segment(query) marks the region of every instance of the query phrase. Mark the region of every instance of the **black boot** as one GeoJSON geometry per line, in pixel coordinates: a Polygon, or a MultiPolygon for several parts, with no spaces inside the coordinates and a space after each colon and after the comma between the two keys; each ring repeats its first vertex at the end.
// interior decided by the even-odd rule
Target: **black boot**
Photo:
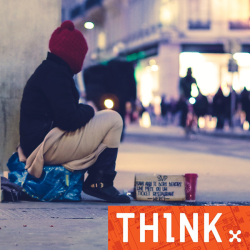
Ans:
{"type": "Polygon", "coordinates": [[[113,182],[116,175],[115,166],[117,156],[118,148],[106,148],[99,156],[95,164],[91,166],[88,170],[88,174],[89,174],[87,178],[83,184],[83,192],[87,194],[98,198],[103,199],[109,202],[118,203],[130,203],[130,198],[126,195],[121,195],[117,189],[113,186],[113,182]]]}

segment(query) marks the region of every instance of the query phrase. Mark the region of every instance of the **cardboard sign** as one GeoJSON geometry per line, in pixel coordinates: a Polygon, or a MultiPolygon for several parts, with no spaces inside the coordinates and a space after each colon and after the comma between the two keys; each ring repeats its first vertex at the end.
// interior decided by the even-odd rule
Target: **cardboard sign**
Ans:
{"type": "Polygon", "coordinates": [[[137,174],[135,177],[135,186],[136,198],[137,200],[160,201],[185,201],[185,177],[182,175],[168,175],[146,174],[137,174]]]}

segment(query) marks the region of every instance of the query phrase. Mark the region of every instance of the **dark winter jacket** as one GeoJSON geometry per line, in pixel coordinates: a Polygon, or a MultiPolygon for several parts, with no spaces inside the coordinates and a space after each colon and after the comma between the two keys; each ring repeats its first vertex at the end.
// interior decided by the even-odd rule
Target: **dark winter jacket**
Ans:
{"type": "Polygon", "coordinates": [[[48,53],[47,59],[43,61],[30,78],[25,86],[21,103],[20,122],[20,143],[26,157],[28,157],[32,152],[44,139],[47,133],[54,127],[58,127],[63,130],[68,131],[74,131],[86,125],[94,115],[94,109],[90,106],[78,103],[79,99],[79,94],[75,86],[75,83],[73,79],[73,74],[68,64],[59,57],[51,53],[48,53]]]}

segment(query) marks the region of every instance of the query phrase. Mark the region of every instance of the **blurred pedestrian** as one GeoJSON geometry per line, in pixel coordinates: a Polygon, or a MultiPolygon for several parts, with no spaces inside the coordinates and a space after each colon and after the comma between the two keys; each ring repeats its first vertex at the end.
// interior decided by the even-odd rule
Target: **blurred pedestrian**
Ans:
{"type": "Polygon", "coordinates": [[[190,104],[188,104],[188,110],[186,122],[185,133],[186,131],[186,136],[189,137],[191,135],[195,135],[196,133],[194,129],[197,127],[197,116],[195,114],[194,110],[194,106],[190,104]]]}
{"type": "Polygon", "coordinates": [[[170,110],[170,105],[171,104],[167,103],[166,99],[166,95],[164,93],[161,97],[161,104],[160,102],[161,110],[161,115],[163,122],[164,125],[167,124],[167,123],[168,116],[167,118],[168,113],[172,110],[170,110]]]}
{"type": "Polygon", "coordinates": [[[242,105],[242,110],[245,112],[246,120],[247,121],[250,123],[250,94],[248,90],[247,90],[245,86],[244,88],[240,95],[240,101],[242,105]]]}
{"type": "Polygon", "coordinates": [[[243,124],[246,119],[245,113],[242,109],[242,104],[239,102],[237,105],[237,109],[235,111],[233,118],[233,125],[234,127],[238,127],[243,128],[243,124]]]}
{"type": "Polygon", "coordinates": [[[231,118],[233,118],[230,116],[234,116],[235,113],[237,109],[238,105],[240,101],[240,96],[236,93],[237,92],[233,89],[232,88],[230,94],[226,97],[225,98],[226,102],[225,109],[225,120],[226,118],[229,122],[229,126],[231,127],[233,126],[231,118]],[[232,98],[233,96],[233,100],[234,104],[233,107],[233,111],[231,111],[232,109],[232,98]]]}
{"type": "Polygon", "coordinates": [[[156,119],[155,108],[153,104],[151,103],[149,103],[148,107],[146,109],[147,113],[148,112],[151,122],[151,124],[155,125],[156,123],[156,119]]]}
{"type": "Polygon", "coordinates": [[[176,119],[178,119],[176,116],[176,111],[175,113],[177,103],[179,102],[172,97],[170,100],[169,107],[171,117],[170,118],[170,123],[173,124],[177,124],[176,121],[176,119]]]}
{"type": "Polygon", "coordinates": [[[198,119],[201,117],[203,117],[208,114],[208,109],[209,105],[207,97],[203,95],[202,94],[200,91],[198,96],[197,96],[195,104],[193,106],[195,115],[197,116],[197,120],[198,119]]]}
{"type": "Polygon", "coordinates": [[[226,100],[225,96],[224,96],[221,88],[219,88],[213,99],[213,117],[214,115],[217,119],[217,122],[216,129],[223,129],[224,125],[226,110],[226,100]]]}
{"type": "Polygon", "coordinates": [[[191,97],[192,97],[191,93],[192,89],[192,84],[195,84],[199,92],[199,89],[196,80],[192,75],[192,68],[189,68],[188,67],[186,76],[180,79],[180,83],[179,85],[180,91],[180,95],[183,95],[186,99],[187,100],[191,97]]]}
{"type": "Polygon", "coordinates": [[[180,98],[175,107],[175,111],[173,113],[181,112],[180,113],[180,126],[184,128],[186,128],[186,124],[188,111],[188,106],[187,101],[184,95],[181,95],[180,98]]]}
{"type": "Polygon", "coordinates": [[[28,81],[24,89],[21,105],[20,124],[20,140],[21,148],[18,152],[23,152],[23,157],[26,157],[26,167],[29,173],[37,178],[41,177],[43,170],[43,164],[48,165],[62,165],[71,171],[87,169],[89,174],[83,185],[83,191],[87,194],[112,202],[130,203],[130,198],[125,195],[120,195],[118,191],[113,186],[113,182],[116,175],[115,166],[123,124],[121,117],[117,112],[109,110],[102,111],[95,113],[91,106],[84,104],[79,104],[79,94],[77,90],[73,79],[73,75],[81,71],[84,59],[88,49],[87,43],[81,32],[75,29],[74,24],[70,21],[65,21],[53,33],[50,39],[49,46],[50,51],[47,57],[35,71],[28,81]]]}
{"type": "Polygon", "coordinates": [[[192,68],[189,68],[188,67],[186,76],[180,79],[179,90],[180,88],[180,98],[177,104],[177,109],[180,109],[181,111],[181,119],[180,124],[184,129],[186,126],[187,116],[188,112],[188,108],[189,102],[188,104],[189,99],[193,96],[191,94],[192,90],[192,86],[194,83],[196,87],[199,92],[199,89],[196,80],[192,75],[192,68]]]}
{"type": "Polygon", "coordinates": [[[161,104],[160,102],[161,110],[161,116],[164,117],[165,117],[165,116],[167,113],[167,109],[166,96],[164,93],[161,97],[161,104]]]}

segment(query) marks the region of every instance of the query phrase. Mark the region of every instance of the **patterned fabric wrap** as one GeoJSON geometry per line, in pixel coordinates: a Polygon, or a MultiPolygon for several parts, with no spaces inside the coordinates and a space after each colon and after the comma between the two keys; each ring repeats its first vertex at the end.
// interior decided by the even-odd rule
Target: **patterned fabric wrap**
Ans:
{"type": "Polygon", "coordinates": [[[25,163],[19,161],[18,154],[14,153],[10,158],[7,164],[10,171],[9,176],[9,180],[13,183],[17,184],[23,187],[23,192],[27,193],[28,195],[41,201],[81,201],[82,181],[85,170],[71,172],[66,169],[62,166],[44,166],[42,174],[40,178],[36,178],[28,173],[25,167],[25,163]]]}

